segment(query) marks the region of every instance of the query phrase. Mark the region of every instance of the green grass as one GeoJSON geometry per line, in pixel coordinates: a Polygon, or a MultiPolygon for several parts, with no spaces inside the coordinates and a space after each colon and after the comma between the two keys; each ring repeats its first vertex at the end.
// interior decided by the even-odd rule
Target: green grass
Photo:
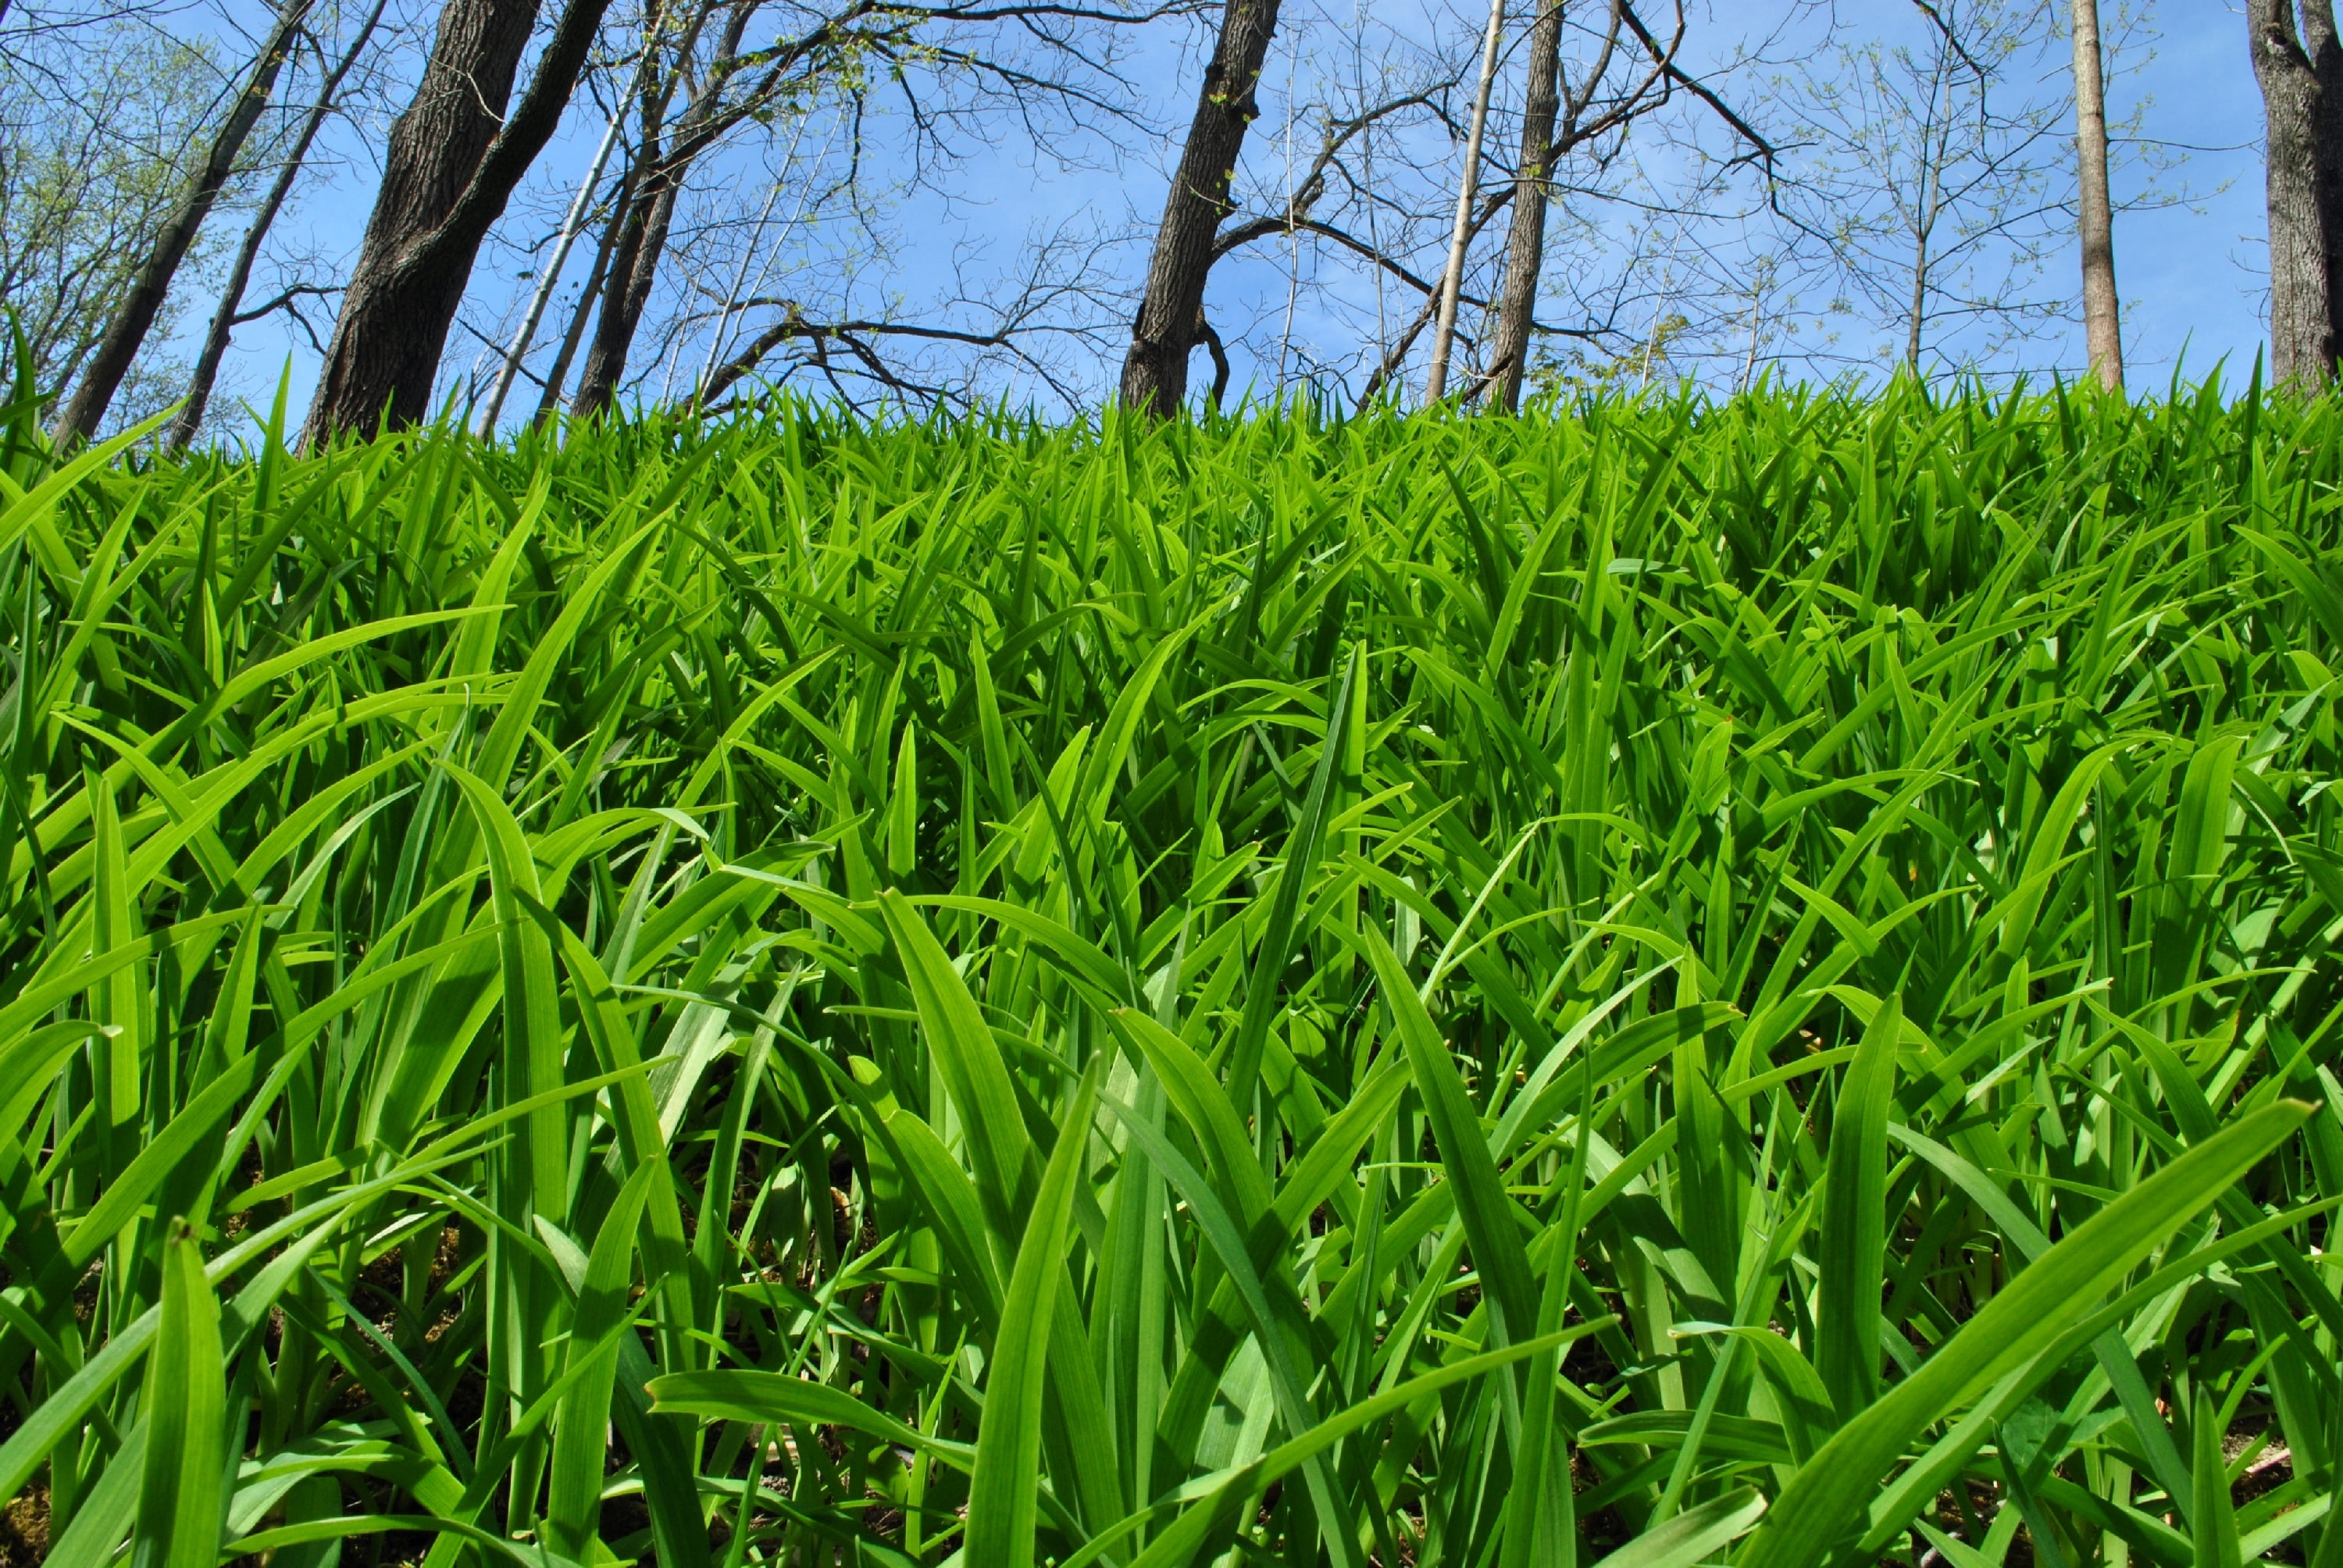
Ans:
{"type": "Polygon", "coordinates": [[[1877,396],[1593,403],[1524,421],[1262,417],[1202,428],[855,422],[800,408],[704,427],[661,416],[509,448],[430,431],[305,457],[55,460],[21,398],[0,447],[0,1490],[16,1544],[66,1568],[421,1563],[899,1564],[1684,1564],[2343,1563],[2343,1277],[2322,1250],[2343,1185],[2343,809],[2336,708],[2343,658],[2343,407],[2187,393],[2135,407],[2096,397],[1942,397],[1903,385],[1877,396]]]}

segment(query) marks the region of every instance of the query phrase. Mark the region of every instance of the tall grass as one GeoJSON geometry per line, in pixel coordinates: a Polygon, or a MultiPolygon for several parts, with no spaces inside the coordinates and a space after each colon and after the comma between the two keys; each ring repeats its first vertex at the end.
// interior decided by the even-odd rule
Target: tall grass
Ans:
{"type": "Polygon", "coordinates": [[[2343,854],[2335,669],[2343,663],[2342,409],[2330,403],[1930,395],[1906,385],[1879,396],[1612,402],[1523,422],[1268,416],[1202,428],[854,422],[801,407],[705,427],[661,416],[497,448],[438,429],[291,459],[269,429],[250,458],[55,457],[21,398],[6,428],[0,578],[10,685],[0,709],[0,1486],[18,1553],[72,1568],[482,1563],[1497,1565],[2343,1563],[2343,1279],[2321,1248],[2343,1187],[2343,854]]]}

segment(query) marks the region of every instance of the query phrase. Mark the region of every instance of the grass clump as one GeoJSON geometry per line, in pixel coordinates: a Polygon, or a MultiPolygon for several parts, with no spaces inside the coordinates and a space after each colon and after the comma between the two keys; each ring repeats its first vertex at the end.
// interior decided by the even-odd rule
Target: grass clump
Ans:
{"type": "Polygon", "coordinates": [[[58,461],[20,404],[7,441],[0,579],[12,683],[1,706],[0,1490],[60,1563],[347,1563],[1190,1564],[2147,1563],[2343,1561],[2339,1279],[2322,1248],[2342,1188],[2337,666],[2343,657],[2337,405],[1926,394],[1610,401],[1523,422],[1271,416],[1206,427],[864,424],[795,407],[708,427],[659,416],[498,448],[439,429],[297,458],[58,461]]]}

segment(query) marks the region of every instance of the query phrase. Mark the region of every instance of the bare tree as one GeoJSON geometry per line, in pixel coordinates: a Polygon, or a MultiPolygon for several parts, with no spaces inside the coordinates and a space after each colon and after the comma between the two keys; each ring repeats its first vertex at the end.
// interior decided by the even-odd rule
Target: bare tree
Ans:
{"type": "Polygon", "coordinates": [[[2097,0],[2070,0],[2077,134],[2078,221],[2087,346],[2093,371],[2109,390],[2120,389],[2124,382],[2118,294],[2116,284],[2108,169],[2108,146],[2097,0]]]}
{"type": "Polygon", "coordinates": [[[62,444],[84,441],[96,430],[156,320],[176,272],[234,170],[246,143],[272,96],[275,84],[309,8],[309,0],[285,0],[229,112],[129,286],[74,393],[55,421],[55,438],[62,444]]]}
{"type": "Polygon", "coordinates": [[[236,327],[258,318],[295,297],[291,290],[252,310],[244,309],[244,297],[260,252],[302,172],[310,149],[335,106],[347,75],[364,54],[387,7],[388,0],[377,0],[341,57],[323,74],[317,94],[259,209],[246,231],[196,362],[182,405],[170,427],[166,444],[173,452],[186,449],[202,427],[219,368],[236,327]]]}
{"type": "MultiPolygon", "coordinates": [[[[1507,414],[1518,408],[1537,291],[1543,266],[1547,198],[1545,184],[1554,147],[1560,97],[1560,65],[1565,0],[1544,0],[1528,41],[1529,59],[1513,209],[1492,354],[1494,401],[1507,414]]],[[[1613,0],[1609,37],[1616,41],[1620,6],[1613,0]]],[[[1600,66],[1589,75],[1589,85],[1602,75],[1600,66]]]]}
{"type": "Polygon", "coordinates": [[[867,156],[859,126],[881,89],[900,95],[914,185],[925,178],[930,158],[949,162],[950,132],[999,106],[1027,124],[1056,109],[1128,123],[1110,47],[1093,50],[1087,41],[1097,29],[1120,30],[1189,7],[1193,0],[1170,0],[1154,7],[1071,4],[1059,0],[952,0],[925,5],[893,0],[698,0],[698,8],[677,18],[673,48],[650,51],[635,91],[639,129],[606,234],[608,253],[593,332],[570,407],[583,417],[608,408],[622,385],[670,246],[693,169],[734,135],[798,116],[831,94],[853,111],[857,166],[867,156]],[[761,47],[744,47],[749,29],[779,15],[780,35],[761,47]]]}
{"type": "Polygon", "coordinates": [[[2332,174],[2322,167],[2320,130],[2328,111],[2319,76],[2296,30],[2292,0],[2247,0],[2251,59],[2265,108],[2268,226],[2270,284],[2271,370],[2275,379],[2324,385],[2334,374],[2338,340],[2325,196],[2332,174]]]}
{"type": "Polygon", "coordinates": [[[1203,295],[1220,225],[1235,210],[1229,193],[1247,129],[1259,114],[1256,92],[1263,62],[1277,25],[1279,0],[1225,0],[1215,47],[1201,84],[1197,106],[1167,196],[1121,376],[1121,400],[1129,408],[1163,417],[1176,413],[1185,400],[1189,353],[1204,337],[1203,295]]]}
{"type": "Polygon", "coordinates": [[[1842,41],[1797,71],[1787,85],[1806,153],[1780,201],[1815,262],[1836,278],[1844,314],[1868,314],[1892,335],[1895,360],[1918,370],[1928,354],[1968,364],[2048,330],[2071,308],[2071,296],[2036,288],[2047,256],[2072,222],[2057,130],[2066,113],[2066,95],[2042,91],[2051,30],[2039,0],[1949,0],[1924,7],[1930,25],[1916,42],[1842,41]]]}
{"type": "Polygon", "coordinates": [[[548,258],[544,262],[528,309],[508,349],[480,418],[479,431],[484,438],[493,436],[505,401],[514,383],[561,274],[573,244],[585,221],[608,157],[621,128],[621,116],[613,115],[596,154],[557,235],[548,258]]]}
{"type": "Polygon", "coordinates": [[[1444,398],[1449,364],[1453,344],[1458,295],[1472,232],[1472,216],[1477,190],[1489,104],[1494,81],[1504,16],[1504,0],[1492,0],[1483,37],[1481,65],[1458,184],[1458,194],[1450,246],[1442,276],[1437,323],[1424,395],[1429,405],[1444,398]]]}
{"type": "MultiPolygon", "coordinates": [[[[0,53],[0,292],[25,334],[34,380],[46,389],[71,387],[95,351],[186,187],[186,149],[201,146],[217,110],[218,71],[206,47],[172,39],[141,22],[122,22],[94,32],[31,37],[15,29],[11,47],[0,53]]],[[[157,370],[146,363],[135,367],[117,399],[136,401],[142,414],[153,411],[157,370]]]]}
{"type": "Polygon", "coordinates": [[[556,128],[586,61],[609,0],[566,0],[521,101],[508,116],[503,113],[538,9],[537,0],[447,0],[431,56],[415,96],[392,129],[383,181],[343,301],[305,429],[304,443],[314,447],[343,432],[366,431],[383,419],[407,425],[425,418],[438,363],[482,240],[556,128]]]}

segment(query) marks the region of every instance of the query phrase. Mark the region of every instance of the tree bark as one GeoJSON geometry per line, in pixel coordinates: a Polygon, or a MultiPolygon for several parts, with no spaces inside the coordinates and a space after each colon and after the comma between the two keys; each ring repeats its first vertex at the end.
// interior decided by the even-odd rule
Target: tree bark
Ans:
{"type": "Polygon", "coordinates": [[[95,434],[156,318],[178,268],[234,169],[238,156],[271,97],[276,81],[309,7],[309,0],[286,0],[240,94],[173,211],[164,223],[146,258],[111,321],[73,396],[59,415],[54,436],[60,446],[83,441],[95,434]]]}
{"type": "Polygon", "coordinates": [[[2078,223],[2087,347],[2091,367],[2106,388],[2118,391],[2124,380],[2120,337],[2119,302],[2115,275],[2103,68],[2097,0],[2071,0],[2073,65],[2077,106],[2079,203],[2078,223]]]}
{"type": "Polygon", "coordinates": [[[2339,40],[2332,0],[2301,0],[2302,42],[2320,87],[2320,111],[2316,128],[2320,217],[2328,260],[2328,318],[2335,335],[2338,352],[2343,354],[2343,40],[2339,40]]]}
{"type": "Polygon", "coordinates": [[[1278,20],[1279,0],[1225,0],[1216,47],[1205,72],[1189,136],[1171,185],[1121,381],[1121,401],[1128,407],[1160,418],[1175,415],[1184,403],[1189,355],[1197,343],[1203,294],[1219,226],[1233,209],[1229,190],[1247,128],[1259,114],[1255,94],[1260,75],[1278,20]]]}
{"type": "Polygon", "coordinates": [[[331,110],[341,84],[364,52],[389,2],[377,0],[348,49],[322,83],[295,143],[241,244],[191,376],[189,388],[166,437],[171,452],[183,452],[199,432],[222,360],[236,327],[246,318],[237,315],[258,253],[300,174],[308,151],[331,110]]]}
{"type": "Polygon", "coordinates": [[[673,139],[662,147],[663,118],[688,55],[697,47],[699,31],[713,6],[699,5],[679,46],[677,69],[663,84],[645,76],[641,88],[643,127],[636,160],[622,190],[622,223],[603,289],[602,304],[571,410],[576,417],[592,417],[613,402],[660,265],[684,175],[708,141],[707,132],[729,75],[723,65],[736,57],[754,5],[734,4],[716,47],[716,69],[677,122],[673,139]]]}
{"type": "Polygon", "coordinates": [[[631,205],[603,286],[601,307],[571,407],[572,416],[588,418],[607,409],[613,401],[661,261],[678,192],[676,180],[655,173],[648,188],[640,191],[631,205]]]}
{"type": "Polygon", "coordinates": [[[2290,0],[2247,0],[2247,15],[2252,62],[2265,106],[2268,218],[2271,289],[2271,372],[2274,380],[2324,385],[2333,375],[2336,345],[2333,307],[2330,303],[2329,255],[2322,213],[2318,142],[2324,99],[2314,66],[2297,35],[2290,0]]]}
{"type": "Polygon", "coordinates": [[[558,409],[570,367],[593,316],[624,214],[621,207],[605,224],[589,272],[583,285],[562,342],[552,367],[548,370],[533,423],[542,427],[558,409]]]}
{"type": "Polygon", "coordinates": [[[1543,264],[1543,246],[1547,201],[1545,189],[1559,103],[1560,50],[1565,0],[1546,0],[1533,27],[1515,194],[1492,351],[1495,401],[1509,415],[1518,411],[1543,264]]]}
{"type": "Polygon", "coordinates": [[[304,439],[312,447],[341,433],[370,430],[382,421],[408,426],[427,418],[433,379],[482,240],[558,124],[609,0],[567,0],[519,106],[502,116],[538,12],[538,0],[447,0],[430,61],[412,102],[391,130],[384,178],[328,347],[304,439]]]}
{"type": "Polygon", "coordinates": [[[1439,403],[1445,396],[1447,373],[1453,347],[1458,299],[1470,237],[1469,228],[1477,186],[1488,106],[1492,94],[1504,15],[1505,0],[1493,0],[1484,33],[1482,61],[1470,122],[1451,241],[1442,283],[1438,317],[1427,377],[1425,397],[1427,405],[1439,403]]]}
{"type": "Polygon", "coordinates": [[[483,439],[493,438],[503,405],[515,383],[589,207],[622,124],[622,116],[614,115],[587,174],[549,250],[523,319],[510,345],[478,427],[483,439]]]}

